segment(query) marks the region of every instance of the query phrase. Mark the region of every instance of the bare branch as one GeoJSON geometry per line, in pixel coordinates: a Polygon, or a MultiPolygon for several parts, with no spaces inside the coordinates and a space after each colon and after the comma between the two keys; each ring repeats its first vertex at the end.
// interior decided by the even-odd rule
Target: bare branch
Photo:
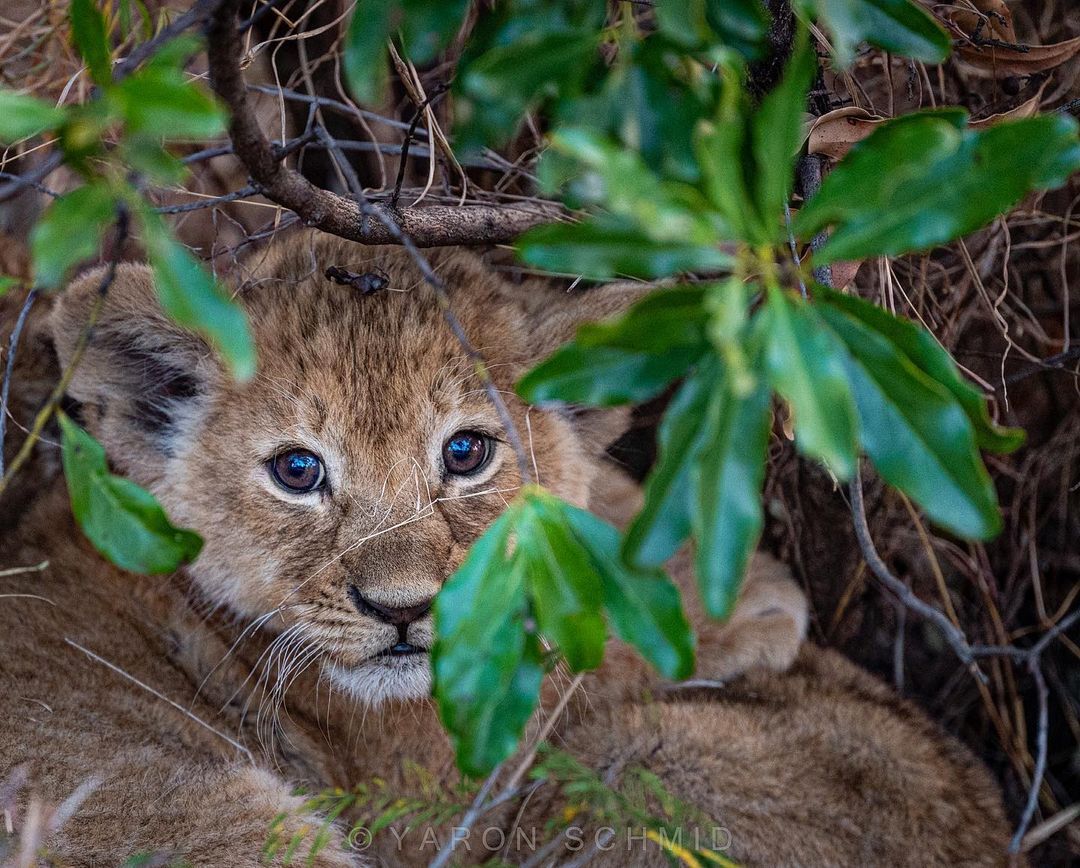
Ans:
{"type": "Polygon", "coordinates": [[[240,63],[243,49],[236,26],[237,0],[219,0],[207,30],[210,77],[214,88],[229,110],[231,117],[229,131],[236,156],[243,162],[253,181],[269,199],[296,212],[307,225],[364,244],[400,244],[399,236],[406,236],[418,247],[507,243],[530,228],[558,218],[563,212],[559,206],[436,206],[402,209],[372,204],[368,213],[356,202],[316,186],[283,163],[261,129],[249,103],[240,63]]]}

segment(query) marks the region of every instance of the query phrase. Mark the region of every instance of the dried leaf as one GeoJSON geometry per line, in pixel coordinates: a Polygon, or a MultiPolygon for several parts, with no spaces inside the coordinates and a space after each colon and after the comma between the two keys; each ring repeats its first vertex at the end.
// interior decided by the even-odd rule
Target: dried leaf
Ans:
{"type": "Polygon", "coordinates": [[[961,10],[948,13],[944,19],[950,30],[962,40],[955,50],[960,58],[983,72],[999,77],[1018,75],[1031,75],[1053,69],[1080,54],[1080,37],[1049,45],[1025,45],[1018,43],[1005,3],[981,0],[974,5],[981,7],[994,7],[983,10],[995,14],[983,15],[961,10]],[[998,44],[985,44],[989,39],[1018,46],[1016,48],[998,44]],[[1007,16],[1004,24],[997,15],[1007,16]]]}
{"type": "MultiPolygon", "coordinates": [[[[859,107],[849,106],[826,113],[815,120],[811,126],[807,143],[809,153],[823,155],[835,160],[841,160],[854,144],[869,136],[879,125],[889,120],[859,107]]],[[[1002,121],[1022,119],[1032,117],[1038,113],[1042,95],[1048,82],[1044,82],[1037,92],[1028,99],[1008,110],[969,122],[969,126],[976,129],[985,128],[1002,121]]]]}
{"type": "Polygon", "coordinates": [[[947,20],[959,26],[967,34],[979,33],[981,37],[1001,40],[1005,42],[1016,43],[1018,39],[1013,26],[1012,14],[1004,0],[972,0],[972,4],[978,12],[960,9],[951,11],[946,15],[947,20]]]}
{"type": "Polygon", "coordinates": [[[1015,120],[1032,117],[1038,113],[1040,106],[1042,95],[1049,81],[1048,79],[1031,98],[1006,111],[997,113],[969,122],[970,128],[984,128],[1005,120],[1015,120]]]}
{"type": "Polygon", "coordinates": [[[870,135],[876,127],[887,119],[861,108],[850,106],[831,111],[817,118],[811,126],[808,142],[808,150],[810,154],[821,154],[836,160],[841,159],[853,145],[870,135]]]}

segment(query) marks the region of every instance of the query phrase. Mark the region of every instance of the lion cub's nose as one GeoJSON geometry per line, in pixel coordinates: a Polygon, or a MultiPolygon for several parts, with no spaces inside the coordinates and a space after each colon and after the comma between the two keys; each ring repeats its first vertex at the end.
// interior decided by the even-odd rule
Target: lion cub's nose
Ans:
{"type": "Polygon", "coordinates": [[[347,588],[349,596],[355,606],[360,613],[377,619],[390,625],[399,627],[406,626],[418,620],[428,613],[432,606],[435,597],[429,598],[417,604],[403,607],[394,607],[381,604],[363,596],[356,586],[351,585],[347,588]]]}

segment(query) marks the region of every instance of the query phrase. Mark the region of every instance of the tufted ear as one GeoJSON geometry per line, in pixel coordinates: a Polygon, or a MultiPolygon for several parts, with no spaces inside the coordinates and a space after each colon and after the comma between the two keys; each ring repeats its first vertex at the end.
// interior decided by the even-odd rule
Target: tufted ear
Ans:
{"type": "MultiPolygon", "coordinates": [[[[150,483],[165,457],[175,453],[176,439],[197,415],[210,388],[223,374],[206,342],[175,324],[163,312],[157,300],[150,268],[144,265],[123,264],[118,266],[83,356],[74,374],[67,393],[80,403],[84,423],[102,443],[114,464],[141,482],[150,483]]],[[[88,272],[72,282],[59,298],[51,315],[52,332],[61,364],[67,368],[98,300],[106,271],[102,268],[88,272]]]]}

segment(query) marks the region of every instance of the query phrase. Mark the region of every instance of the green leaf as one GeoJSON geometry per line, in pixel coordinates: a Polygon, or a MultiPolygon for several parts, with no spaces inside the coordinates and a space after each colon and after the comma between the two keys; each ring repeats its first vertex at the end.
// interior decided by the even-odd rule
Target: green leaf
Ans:
{"type": "Polygon", "coordinates": [[[634,646],[666,679],[685,679],[694,671],[694,647],[693,634],[684,614],[678,589],[661,571],[629,571],[620,560],[621,537],[616,529],[585,510],[565,505],[565,514],[579,543],[587,552],[600,580],[603,604],[615,633],[625,642],[634,646]]]}
{"type": "Polygon", "coordinates": [[[528,593],[542,634],[556,646],[574,672],[595,669],[602,661],[606,634],[605,624],[601,612],[601,589],[599,577],[587,552],[574,535],[563,512],[564,505],[549,495],[538,492],[526,495],[517,527],[517,544],[513,560],[521,562],[528,575],[528,593]]]}
{"type": "Polygon", "coordinates": [[[715,246],[654,239],[631,221],[602,215],[578,224],[558,223],[539,226],[524,234],[518,241],[520,258],[526,263],[550,271],[577,274],[596,279],[624,276],[651,279],[691,272],[727,270],[732,264],[732,257],[715,246]]]}
{"type": "Polygon", "coordinates": [[[571,156],[592,171],[583,182],[583,189],[592,189],[592,201],[604,205],[613,214],[631,221],[655,241],[711,245],[715,243],[722,227],[711,213],[707,200],[695,187],[679,182],[662,179],[648,167],[636,151],[620,146],[591,130],[578,127],[562,129],[551,137],[551,148],[557,152],[571,156]]]}
{"type": "Polygon", "coordinates": [[[766,40],[770,23],[770,15],[761,0],[705,0],[706,20],[723,44],[739,52],[746,58],[752,60],[762,56],[766,47],[766,40]]]}
{"type": "Polygon", "coordinates": [[[518,394],[531,403],[558,401],[596,406],[608,406],[640,402],[654,396],[683,374],[709,347],[705,332],[707,316],[703,303],[704,291],[699,287],[680,287],[651,294],[634,305],[622,316],[609,321],[581,326],[574,340],[562,347],[524,376],[517,385],[518,394]]]}
{"type": "Polygon", "coordinates": [[[379,103],[385,93],[388,80],[386,41],[389,37],[391,14],[395,5],[385,0],[358,0],[346,34],[344,46],[344,66],[351,91],[359,101],[367,103],[379,103]]]}
{"type": "Polygon", "coordinates": [[[691,472],[703,443],[703,423],[711,392],[715,384],[715,361],[709,359],[686,379],[668,406],[659,429],[659,457],[645,482],[643,507],[628,528],[623,545],[622,557],[631,566],[641,569],[660,567],[670,558],[690,533],[692,503],[691,472]]]}
{"type": "Polygon", "coordinates": [[[758,211],[766,225],[771,221],[775,240],[781,240],[785,231],[781,220],[793,180],[795,160],[802,141],[803,119],[808,91],[816,71],[816,59],[805,26],[800,25],[792,55],[780,84],[766,95],[751,120],[753,153],[757,169],[754,178],[758,211]]]}
{"type": "Polygon", "coordinates": [[[841,479],[848,479],[854,471],[857,419],[853,400],[844,365],[844,350],[813,308],[807,302],[791,300],[778,288],[769,290],[763,324],[766,344],[766,363],[772,386],[788,403],[793,411],[797,445],[803,453],[821,460],[841,479]]]}
{"type": "Polygon", "coordinates": [[[116,215],[117,201],[112,192],[104,183],[94,182],[78,188],[53,201],[31,232],[29,240],[36,286],[47,289],[57,288],[73,266],[93,256],[98,252],[104,232],[116,215]]]}
{"type": "Polygon", "coordinates": [[[756,244],[769,242],[773,234],[760,218],[746,173],[747,140],[750,134],[747,128],[747,120],[751,112],[746,94],[738,83],[740,75],[738,68],[728,65],[723,70],[724,82],[718,114],[714,121],[701,121],[696,132],[694,143],[706,195],[729,225],[729,237],[756,244]]]}
{"type": "Polygon", "coordinates": [[[160,505],[149,492],[128,480],[109,473],[104,450],[99,443],[61,412],[58,416],[62,433],[62,460],[74,516],[88,539],[101,554],[123,569],[148,574],[172,572],[182,564],[194,560],[203,546],[201,538],[192,531],[177,528],[170,524],[160,505]]]}
{"type": "Polygon", "coordinates": [[[892,256],[932,248],[974,231],[1017,204],[1028,192],[1062,186],[1080,167],[1080,141],[1075,120],[1059,113],[997,124],[977,130],[967,128],[961,111],[921,112],[884,124],[850,151],[797,216],[794,230],[805,239],[830,225],[836,227],[829,241],[814,257],[816,263],[861,259],[878,255],[892,256]]]}
{"type": "Polygon", "coordinates": [[[686,347],[702,352],[708,347],[706,332],[708,316],[704,303],[705,289],[701,284],[658,290],[638,301],[621,316],[605,321],[584,324],[578,328],[575,341],[585,347],[610,346],[650,353],[663,353],[675,347],[686,347]]]}
{"type": "Polygon", "coordinates": [[[172,237],[158,216],[147,209],[142,209],[142,220],[145,231],[144,241],[154,273],[156,290],[163,309],[174,321],[203,335],[228,364],[234,377],[243,381],[254,375],[256,364],[256,352],[245,314],[183,245],[172,237]]]}
{"type": "Polygon", "coordinates": [[[598,32],[572,29],[520,33],[514,41],[494,46],[470,63],[459,74],[459,95],[454,105],[459,120],[456,139],[462,151],[474,150],[484,145],[499,145],[513,134],[525,113],[545,100],[560,97],[567,98],[579,92],[592,63],[597,57],[598,32]]]}
{"type": "Polygon", "coordinates": [[[129,166],[157,183],[166,184],[178,184],[188,175],[188,169],[183,162],[164,149],[158,139],[137,135],[128,137],[121,143],[123,159],[129,166]]]}
{"type": "Polygon", "coordinates": [[[471,548],[467,557],[436,597],[434,612],[437,638],[433,648],[434,692],[441,718],[454,744],[459,767],[467,774],[481,777],[514,751],[522,732],[535,707],[543,675],[542,655],[535,637],[525,633],[524,619],[526,610],[525,575],[520,566],[512,566],[507,553],[509,536],[519,512],[516,504],[506,511],[471,548]]]}
{"type": "Polygon", "coordinates": [[[737,394],[731,377],[723,376],[714,384],[701,439],[702,444],[692,476],[695,506],[691,513],[694,532],[696,572],[706,611],[713,617],[726,618],[734,606],[749,559],[757,543],[763,525],[762,500],[766,453],[772,418],[771,392],[761,375],[746,394],[737,394]]]}
{"type": "Polygon", "coordinates": [[[847,348],[846,364],[858,411],[862,446],[884,480],[912,497],[936,523],[963,537],[986,539],[996,534],[1002,525],[993,484],[977,453],[972,425],[960,404],[946,387],[934,381],[899,350],[888,338],[832,304],[820,305],[820,315],[847,348]]]}
{"type": "Polygon", "coordinates": [[[756,59],[761,56],[770,19],[764,4],[757,0],[686,0],[680,3],[658,3],[655,8],[661,32],[688,49],[714,49],[718,41],[723,46],[739,52],[748,59],[756,59]]]}
{"type": "Polygon", "coordinates": [[[826,301],[880,334],[891,342],[893,346],[933,380],[948,389],[963,408],[974,428],[979,447],[993,452],[1006,453],[1014,450],[1024,443],[1025,437],[1023,430],[998,426],[991,420],[985,398],[976,388],[963,378],[949,354],[930,332],[914,323],[894,316],[882,308],[856,296],[847,295],[822,287],[816,287],[815,297],[826,301]]]}
{"type": "Polygon", "coordinates": [[[125,121],[129,133],[142,134],[168,140],[192,139],[203,140],[224,134],[226,126],[226,113],[205,89],[186,78],[180,66],[168,67],[159,63],[148,67],[125,79],[110,89],[108,98],[125,121]]]}
{"type": "Polygon", "coordinates": [[[45,130],[61,126],[67,115],[61,108],[30,96],[0,89],[0,141],[8,143],[35,135],[45,130]]]}
{"type": "Polygon", "coordinates": [[[672,381],[680,376],[694,361],[697,354],[680,347],[663,354],[640,353],[616,347],[583,347],[575,342],[564,346],[525,375],[517,384],[517,393],[530,404],[556,401],[593,406],[614,406],[630,403],[640,403],[657,395],[672,381]]]}
{"type": "Polygon", "coordinates": [[[840,66],[848,66],[852,61],[859,43],[865,41],[892,53],[934,64],[942,62],[949,54],[950,42],[947,34],[931,15],[911,0],[800,0],[799,4],[805,11],[811,11],[832,31],[835,58],[840,66]]]}
{"type": "Polygon", "coordinates": [[[89,69],[92,78],[96,84],[104,86],[112,82],[112,59],[106,29],[105,19],[93,0],[71,0],[69,12],[73,39],[76,48],[89,69]]]}
{"type": "Polygon", "coordinates": [[[401,26],[402,44],[406,55],[412,63],[418,66],[426,64],[438,55],[461,26],[468,7],[468,0],[401,0],[401,26]]]}

